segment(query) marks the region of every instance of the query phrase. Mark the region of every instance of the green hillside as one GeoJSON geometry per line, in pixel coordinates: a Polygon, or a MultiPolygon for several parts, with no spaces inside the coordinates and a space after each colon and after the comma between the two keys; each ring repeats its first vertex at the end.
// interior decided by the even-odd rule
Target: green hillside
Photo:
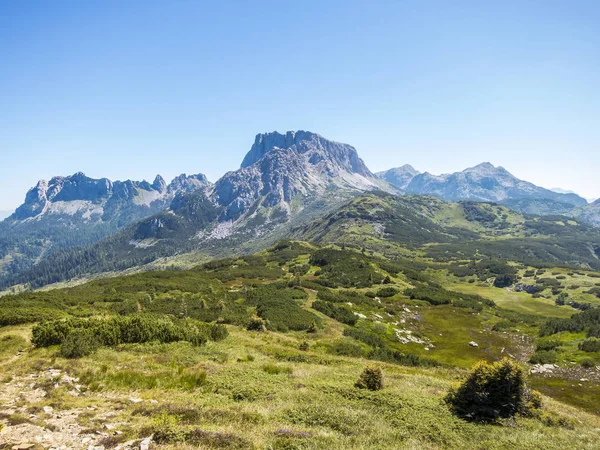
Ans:
{"type": "MultiPolygon", "coordinates": [[[[376,220],[384,220],[387,214],[400,214],[409,222],[418,220],[399,208],[391,209],[376,196],[356,200],[332,223],[302,230],[319,241],[339,229],[340,246],[285,240],[258,254],[213,261],[188,270],[166,270],[98,280],[70,288],[0,297],[2,383],[0,393],[5,401],[14,400],[0,418],[3,439],[12,443],[43,433],[55,445],[119,447],[152,435],[159,448],[274,448],[595,448],[600,437],[600,378],[595,366],[600,364],[600,345],[596,345],[600,321],[597,314],[599,273],[582,269],[538,267],[480,256],[462,260],[435,261],[428,257],[423,237],[403,246],[393,239],[394,231],[376,225],[359,233],[361,207],[368,207],[376,220]],[[543,393],[542,408],[534,414],[487,423],[468,422],[454,415],[443,400],[450,388],[479,360],[495,361],[507,357],[537,371],[540,363],[555,364],[550,371],[527,375],[527,384],[543,393]],[[371,392],[354,387],[356,381],[367,364],[383,368],[384,390],[371,392]],[[530,292],[517,292],[517,286],[533,286],[530,292]]],[[[432,220],[460,222],[465,216],[455,213],[457,206],[436,209],[424,204],[432,220]]],[[[460,239],[440,225],[430,231],[450,244],[460,239]]],[[[511,215],[501,220],[526,230],[526,223],[511,215]]]]}

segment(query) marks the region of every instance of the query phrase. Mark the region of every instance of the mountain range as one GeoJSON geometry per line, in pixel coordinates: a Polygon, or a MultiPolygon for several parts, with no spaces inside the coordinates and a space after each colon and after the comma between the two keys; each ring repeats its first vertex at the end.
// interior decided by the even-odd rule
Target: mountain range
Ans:
{"type": "MultiPolygon", "coordinates": [[[[554,192],[518,179],[503,168],[486,163],[456,173],[437,176],[419,172],[408,165],[373,175],[351,145],[332,141],[309,131],[259,134],[237,170],[229,172],[212,184],[202,175],[181,175],[168,184],[158,175],[153,183],[89,178],[81,173],[40,182],[27,193],[25,201],[10,217],[0,223],[0,286],[7,287],[17,284],[34,287],[91,273],[125,269],[150,263],[160,258],[192,253],[204,254],[207,258],[259,250],[317,220],[323,220],[354,198],[369,192],[380,192],[393,196],[432,196],[448,202],[485,202],[499,204],[524,214],[570,216],[600,227],[600,203],[591,204],[575,194],[554,192]]],[[[430,211],[444,208],[428,199],[426,208],[419,200],[402,206],[406,214],[397,218],[407,228],[400,234],[409,239],[408,232],[420,234],[413,224],[421,222],[421,228],[436,229],[438,238],[428,242],[443,242],[442,237],[457,234],[439,225],[430,211]]]]}
{"type": "Polygon", "coordinates": [[[92,179],[79,172],[71,176],[52,178],[49,182],[42,180],[27,192],[24,203],[12,214],[0,223],[0,272],[14,274],[27,269],[44,257],[56,250],[89,245],[115,233],[127,225],[166,209],[177,196],[210,186],[205,176],[201,174],[188,176],[182,174],[167,185],[161,176],[157,176],[152,184],[145,181],[111,181],[107,179],[92,179]]]}
{"type": "Polygon", "coordinates": [[[422,195],[433,195],[444,200],[453,201],[467,200],[485,202],[492,202],[503,204],[521,212],[544,215],[549,214],[564,214],[578,207],[586,206],[588,202],[583,198],[573,193],[561,193],[536,186],[531,183],[518,179],[502,167],[495,167],[490,162],[486,162],[459,172],[437,176],[426,172],[422,173],[407,165],[377,174],[382,178],[402,189],[407,193],[422,195]]]}

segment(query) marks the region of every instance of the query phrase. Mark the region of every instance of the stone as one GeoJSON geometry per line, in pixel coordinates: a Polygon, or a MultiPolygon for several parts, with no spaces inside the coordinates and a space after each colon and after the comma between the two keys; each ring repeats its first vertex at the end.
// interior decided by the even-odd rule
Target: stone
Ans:
{"type": "Polygon", "coordinates": [[[477,348],[479,346],[475,341],[471,341],[470,343],[469,341],[469,345],[472,347],[477,348]]]}
{"type": "Polygon", "coordinates": [[[141,441],[139,449],[142,450],[149,450],[149,447],[152,440],[152,436],[149,436],[141,441]]]}

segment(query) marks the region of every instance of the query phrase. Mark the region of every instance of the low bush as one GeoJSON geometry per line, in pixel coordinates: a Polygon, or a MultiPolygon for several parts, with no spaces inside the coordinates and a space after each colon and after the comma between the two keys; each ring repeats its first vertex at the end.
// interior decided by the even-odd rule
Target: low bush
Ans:
{"type": "Polygon", "coordinates": [[[484,361],[477,363],[471,371],[468,377],[458,386],[450,390],[445,399],[453,413],[467,420],[486,422],[498,419],[511,417],[519,413],[527,412],[527,408],[535,408],[540,406],[538,402],[528,402],[524,371],[519,365],[506,358],[501,361],[492,363],[488,363],[484,361]]]}
{"type": "Polygon", "coordinates": [[[594,359],[587,357],[589,358],[584,358],[580,363],[582,367],[587,368],[594,368],[596,365],[594,359]]]}
{"type": "Polygon", "coordinates": [[[358,318],[347,306],[339,306],[330,302],[317,300],[312,303],[312,308],[340,322],[350,325],[354,325],[358,322],[358,318]]]}
{"type": "Polygon", "coordinates": [[[600,352],[600,339],[594,338],[589,338],[579,343],[578,346],[579,350],[581,350],[585,352],[600,352]]]}
{"type": "Polygon", "coordinates": [[[381,368],[377,367],[366,367],[355,384],[355,387],[362,389],[367,389],[375,391],[383,389],[383,374],[381,368]]]}
{"type": "Polygon", "coordinates": [[[100,346],[109,346],[156,341],[163,343],[186,341],[196,345],[201,345],[210,340],[220,340],[227,336],[227,329],[222,325],[209,324],[190,320],[177,320],[162,316],[147,316],[139,315],[101,319],[71,319],[64,321],[54,321],[41,323],[32,329],[32,342],[35,347],[47,347],[53,345],[61,345],[61,354],[66,357],[76,357],[88,355],[100,346]]]}
{"type": "Polygon", "coordinates": [[[397,288],[391,287],[385,287],[379,289],[376,294],[379,297],[384,298],[391,297],[395,295],[399,292],[397,288]]]}
{"type": "Polygon", "coordinates": [[[536,352],[542,351],[546,351],[555,350],[561,345],[560,341],[553,339],[545,339],[543,340],[539,340],[536,344],[536,352]]]}
{"type": "Polygon", "coordinates": [[[546,351],[537,351],[530,357],[529,362],[532,364],[552,364],[556,362],[558,358],[556,351],[552,350],[546,351]]]}
{"type": "Polygon", "coordinates": [[[60,347],[60,356],[67,358],[77,358],[90,355],[98,349],[98,344],[94,337],[94,334],[86,329],[76,329],[66,335],[60,347]]]}

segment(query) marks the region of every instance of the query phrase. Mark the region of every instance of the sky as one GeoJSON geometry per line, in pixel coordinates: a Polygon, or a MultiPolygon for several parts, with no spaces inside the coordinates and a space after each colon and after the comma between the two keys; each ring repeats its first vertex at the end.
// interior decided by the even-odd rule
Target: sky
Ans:
{"type": "Polygon", "coordinates": [[[561,187],[588,197],[600,197],[600,2],[594,1],[352,1],[148,1],[120,0],[87,1],[33,0],[25,2],[0,2],[0,210],[14,210],[37,180],[81,171],[94,178],[150,180],[159,172],[167,181],[181,173],[204,173],[213,182],[226,172],[237,169],[257,133],[304,129],[354,146],[373,172],[407,164],[434,174],[452,172],[487,161],[504,167],[516,176],[548,188],[561,187]]]}

